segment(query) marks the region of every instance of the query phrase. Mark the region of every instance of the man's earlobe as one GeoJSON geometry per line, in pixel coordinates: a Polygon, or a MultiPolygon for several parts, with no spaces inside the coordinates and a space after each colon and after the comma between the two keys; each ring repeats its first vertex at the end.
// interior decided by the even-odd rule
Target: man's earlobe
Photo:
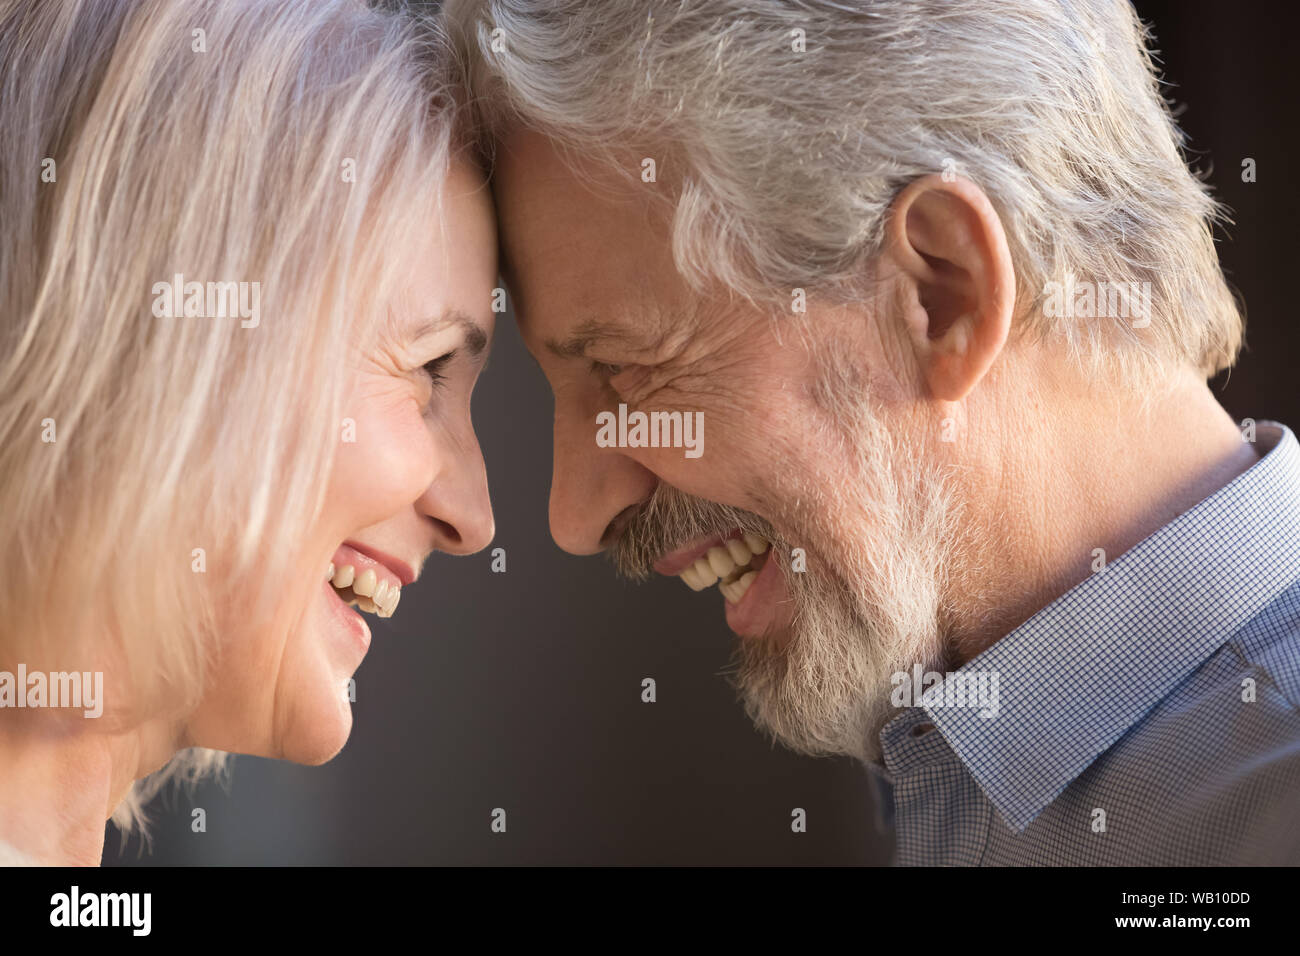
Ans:
{"type": "Polygon", "coordinates": [[[939,400],[958,401],[965,397],[987,372],[1006,342],[1014,309],[1015,276],[1008,244],[999,218],[984,192],[962,176],[948,181],[938,174],[924,177],[906,186],[891,206],[885,253],[907,286],[906,331],[931,394],[939,400]]]}

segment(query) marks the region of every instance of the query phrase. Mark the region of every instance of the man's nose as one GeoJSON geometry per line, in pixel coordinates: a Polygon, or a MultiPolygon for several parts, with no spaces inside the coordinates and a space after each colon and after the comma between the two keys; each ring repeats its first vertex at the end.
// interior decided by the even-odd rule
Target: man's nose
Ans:
{"type": "Polygon", "coordinates": [[[589,430],[562,424],[557,416],[549,516],[552,535],[557,545],[569,553],[584,555],[598,553],[606,546],[606,533],[614,519],[630,507],[638,505],[650,496],[659,480],[654,474],[615,448],[597,447],[595,424],[589,430]]]}

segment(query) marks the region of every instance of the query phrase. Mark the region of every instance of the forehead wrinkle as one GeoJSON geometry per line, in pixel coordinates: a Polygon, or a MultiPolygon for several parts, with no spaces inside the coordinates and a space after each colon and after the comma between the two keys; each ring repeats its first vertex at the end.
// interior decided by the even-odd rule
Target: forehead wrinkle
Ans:
{"type": "Polygon", "coordinates": [[[657,354],[662,351],[669,339],[690,317],[685,310],[669,309],[648,296],[643,297],[637,310],[637,321],[622,323],[590,318],[582,319],[564,338],[547,338],[544,343],[548,350],[562,358],[584,358],[588,349],[597,344],[610,343],[626,347],[636,352],[657,354]]]}

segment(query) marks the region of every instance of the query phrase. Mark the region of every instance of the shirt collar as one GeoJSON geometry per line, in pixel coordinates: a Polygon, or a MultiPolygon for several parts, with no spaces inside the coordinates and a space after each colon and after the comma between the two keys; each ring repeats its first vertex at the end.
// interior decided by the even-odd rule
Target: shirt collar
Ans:
{"type": "MultiPolygon", "coordinates": [[[[1050,604],[923,696],[922,707],[1008,824],[1020,832],[1081,773],[1206,658],[1300,576],[1300,446],[1290,429],[1276,422],[1258,422],[1256,437],[1263,457],[1254,466],[1050,604]],[[972,672],[998,676],[996,717],[980,717],[980,707],[942,706],[942,696],[959,676],[971,687],[972,672]]],[[[885,744],[903,738],[901,733],[881,734],[885,744]]]]}

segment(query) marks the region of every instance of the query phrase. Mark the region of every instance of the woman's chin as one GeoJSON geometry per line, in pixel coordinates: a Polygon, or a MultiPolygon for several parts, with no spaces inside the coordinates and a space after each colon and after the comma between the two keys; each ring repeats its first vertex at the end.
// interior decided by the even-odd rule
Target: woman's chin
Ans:
{"type": "Polygon", "coordinates": [[[332,759],[347,743],[353,724],[352,702],[356,699],[354,676],[364,657],[370,634],[368,625],[353,609],[341,601],[332,587],[327,584],[328,596],[323,594],[308,625],[290,638],[291,644],[282,666],[283,676],[276,686],[282,702],[276,711],[288,716],[276,737],[282,751],[279,758],[306,765],[320,765],[332,759]]]}
{"type": "Polygon", "coordinates": [[[326,763],[335,757],[342,749],[349,738],[352,726],[352,716],[350,704],[344,699],[333,712],[322,712],[314,719],[300,723],[283,742],[283,752],[278,757],[298,764],[314,766],[326,763]]]}

